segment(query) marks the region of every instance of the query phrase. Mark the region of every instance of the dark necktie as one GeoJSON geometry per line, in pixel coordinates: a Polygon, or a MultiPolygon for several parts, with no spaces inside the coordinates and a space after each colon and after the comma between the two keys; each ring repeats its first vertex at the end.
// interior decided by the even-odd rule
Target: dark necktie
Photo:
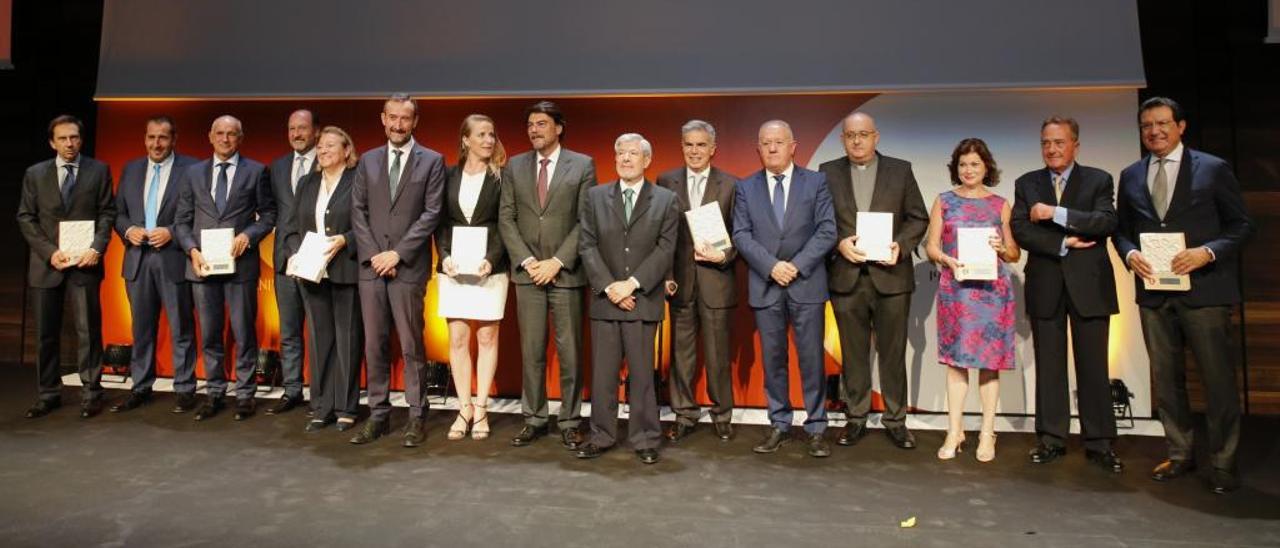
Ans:
{"type": "Polygon", "coordinates": [[[227,169],[231,164],[228,162],[221,162],[218,164],[219,170],[214,193],[215,205],[219,214],[223,213],[227,203],[227,196],[229,184],[227,174],[227,169]]]}
{"type": "Polygon", "coordinates": [[[396,155],[390,167],[390,171],[389,175],[390,179],[390,194],[392,199],[395,198],[402,169],[401,158],[403,151],[396,149],[391,150],[396,155]]]}
{"type": "Polygon", "coordinates": [[[773,195],[773,208],[775,217],[779,227],[783,226],[785,210],[785,204],[786,198],[783,183],[785,176],[784,174],[773,175],[776,181],[775,188],[773,195]]]}
{"type": "Polygon", "coordinates": [[[70,206],[70,199],[76,180],[75,166],[71,164],[68,164],[64,166],[67,172],[61,190],[63,205],[70,206]]]}
{"type": "Polygon", "coordinates": [[[549,191],[549,183],[547,170],[547,166],[550,162],[550,159],[544,158],[540,160],[540,168],[538,173],[536,186],[537,190],[540,207],[545,208],[549,191]]]}

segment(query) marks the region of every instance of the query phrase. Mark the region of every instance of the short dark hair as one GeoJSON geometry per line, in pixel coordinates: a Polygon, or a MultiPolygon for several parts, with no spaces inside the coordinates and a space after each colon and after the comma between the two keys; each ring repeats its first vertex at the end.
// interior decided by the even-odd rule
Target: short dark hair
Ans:
{"type": "Polygon", "coordinates": [[[147,124],[155,124],[159,125],[166,124],[170,127],[170,136],[177,136],[177,126],[173,119],[167,115],[161,114],[149,117],[146,121],[147,124]]]}
{"type": "Polygon", "coordinates": [[[1057,115],[1053,115],[1043,121],[1041,128],[1041,133],[1049,125],[1065,125],[1069,127],[1074,141],[1079,141],[1079,124],[1074,118],[1061,116],[1057,115]]]}
{"type": "MultiPolygon", "coordinates": [[[[398,103],[407,103],[413,107],[415,117],[419,115],[419,110],[417,102],[409,95],[405,93],[394,93],[384,103],[384,110],[387,103],[397,102],[398,103]]],[[[316,120],[313,113],[312,115],[313,125],[315,125],[316,120]]]]}
{"type": "MultiPolygon", "coordinates": [[[[321,128],[326,127],[321,125],[319,119],[314,112],[308,108],[299,108],[290,112],[290,116],[297,113],[304,112],[308,114],[313,127],[319,132],[321,128]]],[[[409,98],[409,102],[413,102],[415,113],[416,116],[417,110],[416,102],[409,98]]]]}
{"type": "Polygon", "coordinates": [[[1185,119],[1185,114],[1181,105],[1176,101],[1170,98],[1161,96],[1154,96],[1142,102],[1138,114],[1138,121],[1141,122],[1141,115],[1147,111],[1161,107],[1167,107],[1171,110],[1174,122],[1183,122],[1185,119]]]}
{"type": "Polygon", "coordinates": [[[999,182],[1000,171],[988,147],[984,141],[978,138],[967,138],[960,141],[953,151],[948,165],[952,186],[962,184],[958,175],[958,163],[961,156],[972,153],[976,153],[985,165],[987,172],[982,182],[989,187],[996,186],[999,182]]]}
{"type": "Polygon", "coordinates": [[[69,114],[62,114],[52,119],[48,126],[48,134],[50,139],[52,139],[54,135],[54,130],[57,126],[67,124],[73,124],[77,126],[78,132],[83,139],[84,135],[84,126],[82,121],[78,118],[69,114]]]}
{"type": "Polygon", "coordinates": [[[561,137],[562,139],[564,134],[564,129],[567,129],[564,115],[559,106],[553,102],[545,100],[536,103],[526,108],[524,113],[526,122],[531,114],[540,113],[545,114],[552,118],[553,122],[562,128],[561,137]]]}

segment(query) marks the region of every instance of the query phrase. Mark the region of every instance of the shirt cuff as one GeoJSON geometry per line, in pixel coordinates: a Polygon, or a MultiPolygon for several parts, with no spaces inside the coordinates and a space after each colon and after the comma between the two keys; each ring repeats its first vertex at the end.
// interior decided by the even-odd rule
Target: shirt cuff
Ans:
{"type": "Polygon", "coordinates": [[[1207,251],[1210,257],[1210,262],[1216,262],[1216,255],[1215,253],[1210,247],[1206,246],[1200,246],[1207,251]]]}
{"type": "Polygon", "coordinates": [[[562,261],[557,257],[553,256],[552,259],[559,263],[561,269],[565,268],[563,261],[562,261]]]}
{"type": "Polygon", "coordinates": [[[627,279],[627,281],[633,284],[634,284],[634,290],[637,291],[641,288],[641,285],[639,281],[633,276],[627,279]]]}
{"type": "Polygon", "coordinates": [[[1067,239],[1068,238],[1064,237],[1060,245],[1059,256],[1062,257],[1068,255],[1067,239]]]}
{"type": "Polygon", "coordinates": [[[1136,250],[1132,250],[1125,254],[1124,259],[1124,263],[1127,265],[1129,262],[1130,256],[1134,253],[1138,251],[1138,250],[1134,249],[1136,250]]]}
{"type": "Polygon", "coordinates": [[[1068,209],[1060,206],[1054,208],[1053,222],[1065,228],[1067,224],[1068,216],[1068,209]]]}
{"type": "Polygon", "coordinates": [[[536,260],[532,256],[525,259],[519,263],[520,268],[527,270],[528,265],[536,260]]]}

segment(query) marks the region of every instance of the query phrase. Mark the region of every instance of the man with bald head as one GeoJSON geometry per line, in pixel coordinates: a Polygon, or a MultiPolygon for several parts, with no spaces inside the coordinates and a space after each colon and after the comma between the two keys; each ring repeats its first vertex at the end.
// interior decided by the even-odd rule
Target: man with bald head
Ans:
{"type": "Polygon", "coordinates": [[[928,225],[928,213],[909,162],[880,154],[877,149],[879,134],[873,117],[857,111],[844,119],[842,126],[842,142],[847,155],[821,164],[820,171],[825,175],[836,214],[838,244],[828,260],[831,300],[839,333],[842,356],[842,395],[846,403],[848,424],[836,443],[851,447],[865,435],[871,399],[871,344],[873,331],[884,410],[881,421],[893,445],[903,449],[913,449],[917,443],[905,425],[907,393],[905,357],[910,300],[915,284],[911,254],[923,237],[928,225]],[[893,214],[893,237],[888,261],[869,261],[864,249],[858,247],[857,218],[858,212],[880,212],[893,214]]]}
{"type": "Polygon", "coordinates": [[[176,238],[189,258],[185,278],[191,282],[199,321],[200,343],[204,364],[208,401],[193,415],[196,422],[210,419],[225,407],[223,399],[227,386],[223,365],[225,312],[229,311],[231,328],[235,339],[236,405],[234,420],[244,420],[253,414],[256,387],[254,373],[258,348],[255,327],[259,270],[258,244],[275,226],[276,208],[265,166],[240,154],[243,132],[241,122],[233,116],[222,115],[213,122],[209,135],[213,156],[190,166],[183,173],[175,222],[176,238]],[[207,274],[208,266],[201,251],[202,230],[230,228],[235,234],[231,251],[235,261],[234,272],[229,274],[207,274]]]}
{"type": "Polygon", "coordinates": [[[274,287],[280,325],[280,337],[284,394],[277,404],[265,411],[269,415],[287,412],[302,403],[303,369],[303,321],[304,315],[301,290],[296,279],[286,274],[288,253],[281,235],[293,218],[296,189],[299,181],[316,167],[316,144],[319,132],[312,111],[300,109],[291,113],[287,121],[287,138],[292,151],[272,161],[269,171],[273,195],[277,205],[276,232],[273,248],[274,287]]]}
{"type": "Polygon", "coordinates": [[[825,258],[836,243],[836,225],[830,193],[823,174],[793,165],[796,142],[788,124],[778,119],[763,123],[758,134],[758,152],[764,168],[736,185],[732,235],[733,243],[749,267],[749,299],[760,333],[768,411],[772,427],[767,437],[752,450],[758,453],[774,453],[789,440],[793,415],[789,395],[788,326],[794,329],[806,416],[807,450],[812,457],[829,457],[830,449],[823,436],[826,428],[823,336],[828,286],[825,258]]]}

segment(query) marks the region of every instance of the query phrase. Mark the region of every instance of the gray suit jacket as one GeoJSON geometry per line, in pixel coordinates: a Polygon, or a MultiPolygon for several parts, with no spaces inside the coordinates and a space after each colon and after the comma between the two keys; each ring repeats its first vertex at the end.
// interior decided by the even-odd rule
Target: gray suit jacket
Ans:
{"type": "Polygon", "coordinates": [[[533,284],[532,279],[519,265],[526,259],[545,260],[554,256],[563,263],[564,267],[554,281],[556,288],[582,287],[586,282],[586,276],[579,264],[579,207],[589,189],[596,186],[596,174],[593,158],[570,150],[562,146],[558,161],[549,180],[549,192],[546,208],[540,206],[536,190],[537,172],[537,151],[529,151],[513,157],[503,170],[500,207],[499,229],[511,263],[513,281],[517,284],[533,284]]]}
{"type": "Polygon", "coordinates": [[[385,251],[396,251],[400,259],[395,282],[425,284],[431,275],[431,238],[440,219],[445,182],[444,158],[438,153],[415,143],[412,152],[405,161],[396,195],[391,197],[388,169],[388,146],[384,145],[363,154],[357,169],[352,192],[352,227],[355,234],[361,280],[374,280],[377,276],[371,266],[371,257],[385,251]]]}
{"type": "Polygon", "coordinates": [[[646,181],[635,201],[630,221],[625,220],[621,185],[617,181],[588,190],[581,214],[580,257],[590,282],[592,299],[588,313],[592,319],[623,321],[661,321],[664,314],[664,280],[672,262],[680,212],[678,199],[674,193],[646,181]],[[636,308],[627,312],[613,304],[603,292],[610,283],[635,277],[640,286],[633,295],[638,299],[636,308]]]}
{"type": "Polygon", "coordinates": [[[710,308],[731,308],[737,305],[735,270],[737,250],[733,247],[726,252],[726,261],[719,265],[694,260],[694,244],[684,213],[692,207],[717,202],[728,231],[732,234],[733,203],[737,178],[712,166],[705,185],[702,199],[699,204],[690,204],[688,194],[687,167],[681,167],[659,175],[657,184],[674,192],[677,196],[682,214],[678,216],[678,229],[673,265],[667,277],[677,283],[677,292],[671,299],[674,304],[684,306],[692,303],[695,297],[710,308]]]}
{"type": "MultiPolygon", "coordinates": [[[[213,188],[213,158],[189,165],[179,181],[181,191],[175,218],[175,237],[185,252],[200,248],[201,231],[205,229],[232,228],[236,234],[244,234],[250,239],[250,247],[235,260],[235,273],[214,278],[238,282],[254,282],[258,280],[260,259],[257,247],[260,241],[274,229],[276,208],[265,166],[240,154],[224,211],[219,214],[211,193],[213,188]]],[[[196,276],[188,260],[186,266],[186,280],[201,281],[206,278],[196,276]]]]}
{"type": "Polygon", "coordinates": [[[81,154],[69,203],[64,204],[61,195],[55,158],[43,161],[28,168],[23,179],[16,224],[29,245],[28,283],[35,288],[55,288],[65,280],[79,285],[96,284],[102,280],[106,249],[111,237],[111,228],[115,218],[115,207],[110,170],[106,164],[81,154]],[[91,247],[99,253],[100,259],[96,266],[88,268],[69,268],[59,272],[50,263],[51,256],[58,248],[58,230],[60,221],[91,220],[95,222],[95,233],[91,247]]]}
{"type": "MultiPolygon", "coordinates": [[[[277,205],[276,230],[273,247],[273,267],[277,273],[285,274],[287,258],[292,254],[286,246],[282,233],[288,232],[290,227],[286,224],[290,219],[294,218],[293,211],[297,203],[297,195],[291,181],[294,165],[295,152],[292,151],[275,159],[269,166],[269,173],[272,191],[277,205]]],[[[310,172],[316,172],[315,168],[318,162],[311,161],[310,172]]]]}

